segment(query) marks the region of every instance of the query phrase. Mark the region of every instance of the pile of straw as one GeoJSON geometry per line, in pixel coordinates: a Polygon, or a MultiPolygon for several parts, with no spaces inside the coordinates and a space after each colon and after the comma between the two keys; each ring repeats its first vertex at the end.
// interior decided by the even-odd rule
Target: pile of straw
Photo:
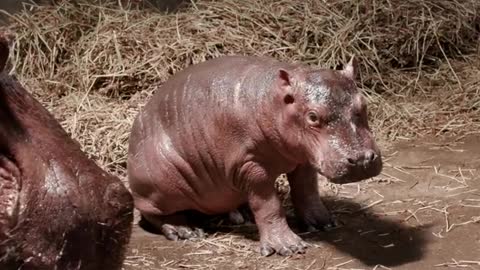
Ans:
{"type": "Polygon", "coordinates": [[[11,57],[12,71],[55,115],[75,139],[79,140],[86,151],[110,171],[124,175],[128,134],[135,114],[153,92],[156,86],[184,67],[218,56],[231,54],[266,55],[287,61],[299,61],[313,65],[336,68],[355,54],[361,62],[360,86],[370,99],[370,111],[374,129],[382,139],[410,138],[420,134],[440,134],[461,135],[480,129],[478,121],[472,117],[479,113],[478,83],[469,83],[479,78],[478,52],[480,27],[480,0],[372,0],[350,1],[342,0],[306,1],[206,0],[189,3],[174,13],[167,14],[151,9],[126,8],[117,2],[64,1],[52,6],[31,6],[29,11],[11,16],[9,30],[16,34],[16,42],[11,57]],[[444,100],[452,95],[454,99],[444,100]]]}
{"type": "Polygon", "coordinates": [[[475,0],[450,1],[444,0],[344,1],[340,0],[318,1],[246,1],[223,0],[219,1],[198,1],[174,14],[166,15],[150,10],[121,9],[116,2],[98,5],[64,2],[54,7],[33,8],[33,13],[24,13],[16,17],[13,29],[19,34],[18,47],[18,68],[23,76],[34,77],[43,74],[53,80],[73,78],[68,87],[100,90],[107,87],[117,94],[130,94],[143,89],[143,85],[165,80],[174,72],[191,64],[224,54],[270,55],[282,60],[302,62],[331,67],[344,63],[353,54],[360,58],[364,70],[363,78],[374,91],[384,75],[394,68],[419,68],[438,64],[446,57],[458,57],[475,52],[479,47],[480,3],[475,0]],[[29,55],[35,52],[37,56],[33,62],[29,55]]]}

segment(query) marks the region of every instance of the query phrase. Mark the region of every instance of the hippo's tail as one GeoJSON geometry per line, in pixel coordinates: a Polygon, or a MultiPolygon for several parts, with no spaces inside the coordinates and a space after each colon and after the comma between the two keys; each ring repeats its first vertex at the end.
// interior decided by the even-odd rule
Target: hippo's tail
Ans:
{"type": "Polygon", "coordinates": [[[9,48],[12,37],[10,34],[4,32],[0,32],[0,72],[4,72],[3,71],[5,68],[6,63],[8,59],[9,53],[9,48]]]}

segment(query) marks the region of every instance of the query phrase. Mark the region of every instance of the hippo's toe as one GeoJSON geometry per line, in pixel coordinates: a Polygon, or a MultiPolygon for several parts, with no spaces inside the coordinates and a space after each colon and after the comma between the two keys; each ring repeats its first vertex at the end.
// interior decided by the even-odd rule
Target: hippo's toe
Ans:
{"type": "Polygon", "coordinates": [[[334,216],[332,216],[328,209],[323,206],[323,204],[318,203],[314,205],[309,207],[304,207],[301,211],[297,211],[297,218],[299,219],[301,227],[305,230],[309,232],[322,231],[328,231],[334,229],[338,227],[338,223],[334,216]]]}
{"type": "Polygon", "coordinates": [[[329,231],[334,229],[338,227],[338,223],[335,218],[329,215],[327,216],[320,216],[312,218],[306,219],[303,222],[306,228],[306,231],[310,232],[321,231],[329,231]]]}
{"type": "Polygon", "coordinates": [[[175,241],[180,240],[192,240],[201,239],[205,238],[205,235],[204,231],[200,228],[193,228],[186,226],[182,226],[167,224],[163,224],[162,227],[162,232],[167,239],[175,241]]]}
{"type": "Polygon", "coordinates": [[[244,224],[245,222],[245,220],[243,216],[238,210],[234,210],[234,211],[229,212],[228,216],[229,218],[229,220],[232,224],[237,225],[244,224]]]}
{"type": "Polygon", "coordinates": [[[228,213],[228,218],[229,222],[235,225],[239,225],[244,224],[248,225],[254,223],[254,219],[253,214],[250,209],[248,205],[249,204],[246,204],[239,207],[239,208],[228,213]]]}
{"type": "Polygon", "coordinates": [[[282,256],[289,256],[295,254],[303,254],[308,246],[309,245],[305,242],[298,236],[292,232],[286,233],[274,236],[271,236],[267,239],[262,239],[260,247],[260,254],[263,256],[269,256],[275,253],[282,256]]]}
{"type": "Polygon", "coordinates": [[[299,243],[291,245],[285,246],[279,245],[275,245],[275,247],[272,246],[267,244],[263,244],[260,248],[260,254],[263,256],[269,256],[274,254],[275,253],[282,256],[290,256],[294,254],[304,254],[306,249],[307,245],[305,242],[301,241],[299,243]]]}

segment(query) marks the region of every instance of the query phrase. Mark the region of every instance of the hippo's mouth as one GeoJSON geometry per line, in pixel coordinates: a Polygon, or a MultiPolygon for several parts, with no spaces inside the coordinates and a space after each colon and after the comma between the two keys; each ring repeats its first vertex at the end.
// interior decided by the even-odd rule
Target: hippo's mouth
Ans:
{"type": "Polygon", "coordinates": [[[371,178],[376,176],[380,174],[383,168],[383,164],[380,157],[373,163],[367,167],[363,166],[353,165],[344,162],[326,161],[320,163],[314,166],[320,174],[326,178],[331,182],[337,184],[343,184],[357,182],[371,178]]]}

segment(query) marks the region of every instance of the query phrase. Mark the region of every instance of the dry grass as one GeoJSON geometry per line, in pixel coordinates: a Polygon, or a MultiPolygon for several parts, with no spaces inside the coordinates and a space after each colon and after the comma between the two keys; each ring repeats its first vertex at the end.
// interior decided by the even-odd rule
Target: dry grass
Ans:
{"type": "Polygon", "coordinates": [[[142,89],[146,85],[167,79],[171,74],[191,64],[224,54],[270,55],[279,59],[332,67],[345,62],[353,53],[360,58],[363,68],[362,84],[377,92],[387,90],[395,92],[396,85],[390,85],[383,76],[390,73],[392,68],[411,68],[418,70],[438,65],[445,56],[458,57],[476,52],[480,22],[480,4],[476,1],[437,1],[433,0],[409,1],[256,1],[240,4],[232,0],[217,1],[200,1],[175,14],[165,15],[151,11],[122,9],[114,4],[93,5],[80,3],[76,5],[64,3],[56,7],[34,8],[34,13],[17,16],[13,28],[19,35],[18,73],[32,78],[42,74],[55,81],[75,76],[68,86],[58,87],[57,91],[63,92],[69,89],[92,89],[119,95],[128,95],[142,89]],[[31,56],[33,52],[37,55],[34,62],[31,56]]]}
{"type": "Polygon", "coordinates": [[[78,0],[75,4],[65,1],[55,6],[30,7],[31,12],[23,12],[11,17],[12,24],[8,27],[17,35],[12,56],[12,71],[59,119],[64,127],[83,145],[84,149],[110,171],[123,176],[129,129],[138,108],[144,104],[157,85],[188,65],[226,54],[269,55],[285,61],[300,61],[313,65],[336,67],[347,60],[353,54],[360,58],[362,70],[359,86],[363,88],[370,99],[370,111],[374,129],[384,141],[426,134],[441,135],[461,135],[480,130],[478,115],[480,106],[478,77],[480,72],[478,52],[480,4],[477,0],[449,1],[422,0],[360,1],[250,1],[241,4],[233,0],[216,1],[195,1],[174,14],[166,15],[153,10],[125,9],[116,2],[89,4],[78,0]]]}

